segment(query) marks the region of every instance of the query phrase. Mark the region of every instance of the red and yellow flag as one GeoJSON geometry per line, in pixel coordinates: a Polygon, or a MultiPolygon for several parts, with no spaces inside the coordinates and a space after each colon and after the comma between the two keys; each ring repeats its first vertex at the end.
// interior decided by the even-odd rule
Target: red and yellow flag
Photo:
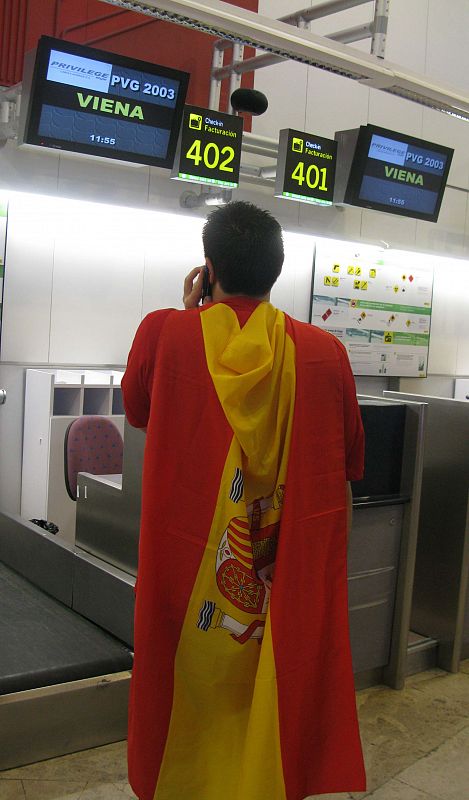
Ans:
{"type": "Polygon", "coordinates": [[[135,634],[136,661],[133,673],[129,736],[129,777],[141,800],[302,800],[307,794],[365,789],[348,639],[345,530],[345,472],[340,387],[329,387],[328,398],[320,396],[338,370],[335,347],[327,338],[311,344],[309,333],[268,303],[253,303],[246,321],[235,306],[219,303],[196,312],[174,313],[165,322],[155,370],[144,472],[142,523],[135,634]]]}

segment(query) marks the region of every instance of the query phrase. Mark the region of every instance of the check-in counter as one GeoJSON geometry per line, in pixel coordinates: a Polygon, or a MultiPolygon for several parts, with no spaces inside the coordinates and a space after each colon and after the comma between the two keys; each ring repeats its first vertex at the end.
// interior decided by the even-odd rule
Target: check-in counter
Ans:
{"type": "Polygon", "coordinates": [[[119,475],[99,476],[86,473],[78,473],[78,493],[76,523],[76,545],[96,557],[132,575],[137,574],[138,546],[141,505],[141,486],[143,457],[146,435],[140,430],[133,428],[125,421],[124,434],[123,473],[119,475]]]}
{"type": "Polygon", "coordinates": [[[424,637],[429,637],[438,642],[437,664],[442,668],[453,672],[458,670],[461,658],[469,658],[469,534],[468,511],[469,467],[469,403],[461,400],[395,392],[385,392],[385,396],[400,402],[420,401],[427,405],[424,444],[421,508],[411,620],[412,630],[424,637]]]}
{"type": "MultiPolygon", "coordinates": [[[[360,403],[367,440],[365,479],[353,485],[354,516],[349,548],[349,604],[353,663],[358,687],[384,682],[395,687],[402,687],[406,671],[407,645],[419,506],[420,454],[424,408],[422,404],[362,397],[360,403]]],[[[78,486],[76,545],[96,558],[135,576],[137,569],[141,490],[141,474],[145,435],[126,424],[124,436],[124,456],[122,480],[117,476],[95,476],[84,473],[79,475],[78,486]]]]}
{"type": "Polygon", "coordinates": [[[417,540],[421,471],[421,447],[424,425],[424,405],[417,403],[405,403],[361,396],[359,400],[366,441],[364,479],[352,484],[354,510],[348,557],[349,613],[352,654],[357,686],[361,687],[378,683],[386,683],[396,688],[402,688],[407,670],[407,651],[414,562],[417,540]]]}

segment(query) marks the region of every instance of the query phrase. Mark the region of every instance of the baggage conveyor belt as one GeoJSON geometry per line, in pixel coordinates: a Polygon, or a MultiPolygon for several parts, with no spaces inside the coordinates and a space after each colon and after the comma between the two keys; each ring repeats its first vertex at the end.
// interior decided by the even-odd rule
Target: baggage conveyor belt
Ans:
{"type": "Polygon", "coordinates": [[[18,516],[0,512],[0,771],[125,739],[127,730],[127,710],[132,658],[133,578],[106,565],[18,516]]]}
{"type": "Polygon", "coordinates": [[[8,694],[128,670],[132,668],[132,655],[129,649],[111,635],[33,585],[27,580],[0,562],[0,695],[8,694]]]}

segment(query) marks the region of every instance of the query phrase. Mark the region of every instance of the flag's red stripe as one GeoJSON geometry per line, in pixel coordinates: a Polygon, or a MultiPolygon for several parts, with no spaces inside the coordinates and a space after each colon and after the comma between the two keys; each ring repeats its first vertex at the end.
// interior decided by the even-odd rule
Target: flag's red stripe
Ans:
{"type": "Polygon", "coordinates": [[[235,519],[230,522],[229,528],[238,531],[240,535],[248,537],[249,535],[249,527],[248,523],[243,524],[239,521],[235,519]]]}
{"type": "Polygon", "coordinates": [[[241,552],[243,552],[246,554],[252,553],[252,548],[250,543],[245,544],[239,541],[233,536],[228,535],[228,540],[231,547],[237,549],[241,552]]]}
{"type": "Polygon", "coordinates": [[[345,457],[339,443],[343,441],[342,390],[334,341],[323,342],[324,334],[318,330],[318,342],[311,338],[311,328],[287,319],[287,330],[295,340],[297,381],[295,414],[286,486],[293,487],[294,506],[287,491],[279,537],[277,564],[270,603],[272,632],[277,677],[280,738],[287,800],[297,800],[311,794],[365,790],[365,776],[357,724],[348,630],[345,523],[345,457]]]}
{"type": "Polygon", "coordinates": [[[152,404],[148,431],[143,483],[143,507],[141,527],[135,635],[137,657],[134,665],[129,724],[129,773],[132,785],[141,800],[152,800],[165,745],[172,707],[174,660],[187,607],[203,555],[213,516],[222,472],[232,438],[232,434],[219,403],[206,363],[198,310],[178,313],[177,326],[170,316],[162,333],[153,389],[155,400],[152,404]],[[141,613],[140,609],[165,608],[165,597],[169,597],[168,612],[156,621],[141,613]],[[173,524],[175,490],[177,494],[177,529],[173,524]],[[183,456],[190,441],[191,458],[186,461],[183,456]],[[206,431],[210,431],[210,447],[206,445],[206,431]],[[138,685],[138,694],[133,690],[138,685]]]}

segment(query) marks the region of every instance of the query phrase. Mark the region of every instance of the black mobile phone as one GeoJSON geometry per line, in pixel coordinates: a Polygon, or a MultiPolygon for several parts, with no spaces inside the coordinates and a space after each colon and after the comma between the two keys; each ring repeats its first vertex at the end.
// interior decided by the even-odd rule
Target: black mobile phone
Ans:
{"type": "Polygon", "coordinates": [[[203,283],[201,301],[203,304],[205,297],[211,297],[211,290],[209,268],[206,266],[202,269],[204,270],[203,279],[203,283]]]}

